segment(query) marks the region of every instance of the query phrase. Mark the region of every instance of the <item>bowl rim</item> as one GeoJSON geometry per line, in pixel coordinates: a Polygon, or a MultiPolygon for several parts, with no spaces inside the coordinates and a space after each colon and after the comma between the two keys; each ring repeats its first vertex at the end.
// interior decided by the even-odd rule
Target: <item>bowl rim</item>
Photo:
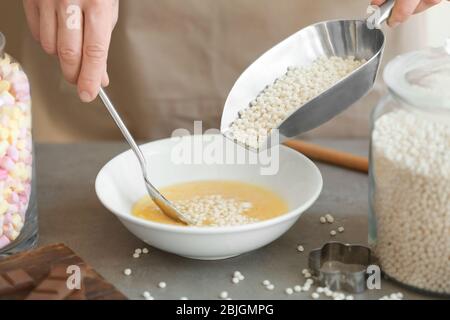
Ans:
{"type": "MultiPolygon", "coordinates": [[[[108,161],[100,170],[97,175],[95,181],[95,189],[97,197],[104,207],[118,218],[137,225],[151,229],[157,229],[163,231],[190,234],[215,234],[234,233],[251,231],[264,228],[273,225],[279,224],[296,217],[311,207],[316,201],[320,195],[323,189],[323,178],[320,171],[314,162],[301,153],[290,148],[284,145],[280,145],[280,152],[287,152],[301,158],[315,173],[319,179],[319,186],[310,199],[301,205],[277,217],[257,222],[235,226],[213,227],[182,226],[165,224],[151,221],[136,217],[129,213],[120,212],[114,209],[102,199],[99,184],[100,177],[105,173],[107,166],[118,158],[128,153],[132,153],[131,149],[121,152],[108,161]]],[[[170,137],[163,139],[157,140],[141,144],[140,147],[144,148],[150,145],[163,144],[174,138],[170,137]]],[[[185,136],[182,138],[192,138],[196,136],[192,135],[190,136],[185,136]]]]}

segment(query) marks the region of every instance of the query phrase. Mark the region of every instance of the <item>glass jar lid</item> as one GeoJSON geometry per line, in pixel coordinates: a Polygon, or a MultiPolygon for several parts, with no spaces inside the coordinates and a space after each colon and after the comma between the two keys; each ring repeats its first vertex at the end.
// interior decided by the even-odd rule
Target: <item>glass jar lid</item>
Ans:
{"type": "Polygon", "coordinates": [[[409,104],[414,106],[436,110],[445,109],[440,111],[450,112],[450,39],[448,39],[446,46],[438,48],[428,48],[424,50],[411,52],[397,57],[388,64],[384,72],[384,79],[390,90],[396,95],[409,104]]]}

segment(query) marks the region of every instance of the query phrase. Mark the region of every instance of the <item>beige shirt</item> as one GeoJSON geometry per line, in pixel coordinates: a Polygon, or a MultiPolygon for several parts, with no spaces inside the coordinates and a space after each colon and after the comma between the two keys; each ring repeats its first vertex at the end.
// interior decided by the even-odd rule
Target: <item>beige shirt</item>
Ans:
{"type": "MultiPolygon", "coordinates": [[[[263,52],[289,35],[310,24],[322,20],[364,17],[368,1],[362,0],[282,0],[169,0],[159,1],[130,0],[121,2],[119,23],[114,33],[109,58],[109,69],[111,85],[108,91],[132,132],[139,139],[150,140],[169,136],[177,128],[193,128],[193,120],[204,120],[204,128],[219,127],[222,108],[228,92],[241,72],[263,52]]],[[[32,86],[35,139],[39,141],[60,142],[111,139],[120,139],[121,135],[99,101],[86,105],[81,103],[76,94],[76,90],[64,81],[55,58],[47,56],[31,38],[25,24],[21,6],[15,1],[9,1],[7,5],[1,4],[0,21],[6,22],[2,30],[8,37],[9,45],[7,49],[21,61],[30,78],[32,86]]],[[[371,93],[340,116],[308,134],[318,136],[368,136],[369,111],[374,107],[381,94],[381,85],[377,85],[371,93]]],[[[418,16],[396,30],[387,30],[388,37],[385,61],[400,53],[422,45],[424,36],[422,16],[418,16]]]]}

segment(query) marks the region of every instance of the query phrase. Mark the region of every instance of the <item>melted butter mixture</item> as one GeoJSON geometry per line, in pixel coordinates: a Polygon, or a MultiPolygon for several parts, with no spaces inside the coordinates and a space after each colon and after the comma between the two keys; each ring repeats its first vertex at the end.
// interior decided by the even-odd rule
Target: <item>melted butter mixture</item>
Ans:
{"type": "MultiPolygon", "coordinates": [[[[252,207],[243,214],[258,221],[267,220],[282,215],[288,212],[288,206],[284,199],[269,189],[255,185],[236,181],[198,181],[179,184],[160,189],[162,194],[171,201],[183,201],[192,199],[196,197],[219,195],[226,199],[233,199],[240,202],[251,203],[252,207]]],[[[132,207],[132,214],[140,218],[160,223],[185,226],[183,224],[175,221],[165,216],[153,202],[148,195],[141,199],[132,207]]]]}

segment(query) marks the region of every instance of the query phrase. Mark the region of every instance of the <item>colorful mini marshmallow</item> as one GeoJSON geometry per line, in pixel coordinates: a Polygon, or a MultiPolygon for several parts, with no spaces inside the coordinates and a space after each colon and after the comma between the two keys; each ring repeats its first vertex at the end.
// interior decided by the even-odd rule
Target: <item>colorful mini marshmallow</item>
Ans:
{"type": "Polygon", "coordinates": [[[30,86],[26,75],[18,64],[12,60],[10,56],[6,55],[0,59],[0,249],[10,245],[19,235],[24,225],[31,191],[32,165],[31,111],[30,86]]]}

